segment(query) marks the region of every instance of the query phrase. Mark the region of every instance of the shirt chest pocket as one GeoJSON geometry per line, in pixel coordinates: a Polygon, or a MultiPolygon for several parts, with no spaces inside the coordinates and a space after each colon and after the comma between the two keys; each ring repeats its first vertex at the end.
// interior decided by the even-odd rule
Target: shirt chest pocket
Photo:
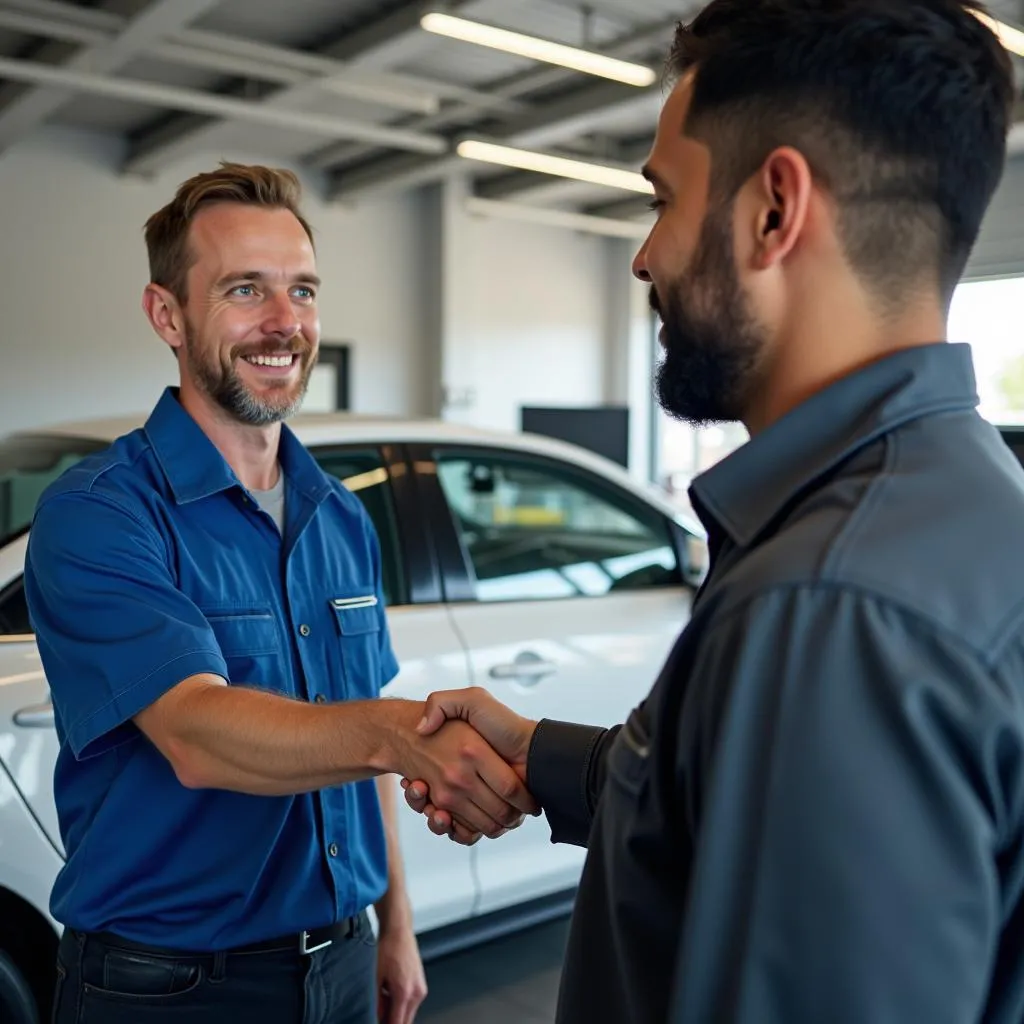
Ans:
{"type": "Polygon", "coordinates": [[[278,689],[283,688],[281,657],[282,651],[281,640],[276,620],[268,608],[243,609],[233,608],[212,608],[203,610],[228,668],[229,682],[239,684],[273,686],[278,689]]]}
{"type": "Polygon", "coordinates": [[[377,597],[371,594],[363,597],[339,597],[331,600],[330,604],[336,625],[346,699],[374,698],[379,695],[381,675],[382,616],[377,597]]]}

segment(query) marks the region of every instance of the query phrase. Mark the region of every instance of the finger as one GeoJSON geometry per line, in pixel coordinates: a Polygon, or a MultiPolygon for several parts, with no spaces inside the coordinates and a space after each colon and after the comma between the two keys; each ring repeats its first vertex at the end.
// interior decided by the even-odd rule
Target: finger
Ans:
{"type": "Polygon", "coordinates": [[[450,840],[464,847],[471,847],[477,844],[483,837],[481,833],[470,830],[456,823],[455,823],[449,836],[450,840]]]}
{"type": "Polygon", "coordinates": [[[423,813],[426,817],[428,826],[433,833],[440,836],[446,836],[450,835],[454,824],[451,816],[448,812],[439,810],[429,803],[425,807],[423,813]]]}
{"type": "Polygon", "coordinates": [[[396,996],[396,1000],[393,1005],[392,1014],[392,1018],[389,1024],[411,1024],[415,1007],[412,1001],[410,992],[403,990],[396,996]]]}
{"type": "Polygon", "coordinates": [[[429,797],[428,788],[425,783],[419,782],[411,783],[405,791],[405,799],[408,806],[417,813],[424,813],[427,805],[429,797]]]}
{"type": "Polygon", "coordinates": [[[539,807],[514,770],[500,758],[495,755],[482,758],[477,770],[480,777],[488,789],[488,794],[474,794],[474,800],[504,827],[511,825],[520,814],[535,814],[539,807]]]}
{"type": "Polygon", "coordinates": [[[486,835],[495,834],[504,827],[502,821],[491,813],[492,810],[499,814],[505,813],[505,806],[490,790],[479,776],[474,776],[476,782],[470,789],[461,787],[459,792],[442,801],[439,809],[446,812],[470,830],[486,835]]]}

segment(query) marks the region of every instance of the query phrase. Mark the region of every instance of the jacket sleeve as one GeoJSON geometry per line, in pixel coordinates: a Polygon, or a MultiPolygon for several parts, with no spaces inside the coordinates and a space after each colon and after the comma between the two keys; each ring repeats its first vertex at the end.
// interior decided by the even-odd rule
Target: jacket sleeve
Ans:
{"type": "Polygon", "coordinates": [[[552,842],[586,847],[595,810],[605,782],[607,753],[620,727],[608,729],[544,720],[538,724],[532,741],[527,764],[527,786],[543,808],[552,832],[552,842]]]}

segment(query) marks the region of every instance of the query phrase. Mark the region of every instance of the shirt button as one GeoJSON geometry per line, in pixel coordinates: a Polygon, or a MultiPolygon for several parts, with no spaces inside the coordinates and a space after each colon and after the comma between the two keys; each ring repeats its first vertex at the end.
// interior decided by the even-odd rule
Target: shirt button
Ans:
{"type": "Polygon", "coordinates": [[[299,628],[299,632],[302,637],[306,637],[310,636],[311,632],[311,628],[306,624],[302,624],[299,628]]]}
{"type": "Polygon", "coordinates": [[[336,843],[331,843],[328,849],[329,857],[336,858],[339,852],[338,847],[336,843]]]}
{"type": "Polygon", "coordinates": [[[315,697],[315,703],[321,704],[326,703],[326,699],[325,695],[321,694],[317,694],[315,697]]]}

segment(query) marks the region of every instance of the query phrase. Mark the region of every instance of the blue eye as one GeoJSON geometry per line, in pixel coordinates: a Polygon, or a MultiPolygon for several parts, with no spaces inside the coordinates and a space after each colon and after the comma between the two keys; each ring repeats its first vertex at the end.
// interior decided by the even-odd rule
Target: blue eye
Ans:
{"type": "Polygon", "coordinates": [[[241,297],[250,297],[253,293],[253,285],[249,284],[245,284],[232,289],[232,293],[240,296],[241,297]]]}
{"type": "Polygon", "coordinates": [[[310,301],[315,299],[315,293],[312,288],[305,286],[300,286],[294,289],[294,293],[297,298],[310,301]]]}

